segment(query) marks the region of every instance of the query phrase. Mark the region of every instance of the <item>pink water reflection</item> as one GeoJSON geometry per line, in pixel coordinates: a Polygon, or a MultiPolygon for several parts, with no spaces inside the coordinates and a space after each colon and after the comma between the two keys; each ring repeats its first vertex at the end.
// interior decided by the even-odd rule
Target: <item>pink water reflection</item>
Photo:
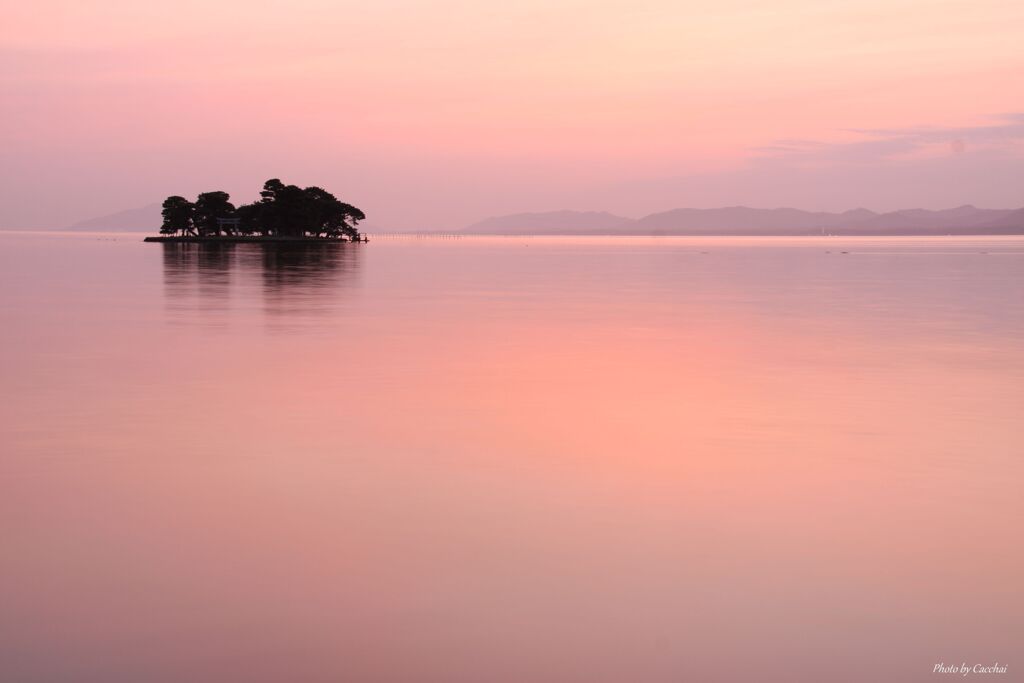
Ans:
{"type": "Polygon", "coordinates": [[[69,681],[624,681],[925,681],[940,660],[1014,664],[1021,631],[1020,482],[1024,241],[1014,240],[460,240],[380,240],[323,254],[269,254],[249,245],[214,252],[120,241],[3,236],[4,404],[0,412],[0,505],[4,542],[0,591],[0,666],[12,680],[69,681]]]}

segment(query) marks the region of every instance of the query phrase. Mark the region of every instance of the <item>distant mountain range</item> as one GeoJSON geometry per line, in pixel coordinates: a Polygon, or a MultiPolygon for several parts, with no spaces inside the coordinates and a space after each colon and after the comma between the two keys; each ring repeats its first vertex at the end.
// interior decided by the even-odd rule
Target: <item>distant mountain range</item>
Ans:
{"type": "Polygon", "coordinates": [[[161,213],[162,209],[160,204],[152,204],[144,207],[126,210],[100,217],[81,221],[68,227],[67,230],[80,231],[133,231],[156,232],[162,223],[161,213]]]}
{"type": "Polygon", "coordinates": [[[992,234],[1024,234],[1024,209],[992,210],[967,205],[947,210],[913,209],[879,213],[864,209],[856,209],[840,213],[812,212],[792,208],[760,209],[739,206],[711,209],[676,209],[632,219],[601,212],[558,211],[543,213],[523,213],[488,218],[465,228],[462,232],[469,234],[545,234],[558,235],[589,234],[612,235],[806,235],[829,234],[863,235],[992,234]]]}
{"type": "MultiPolygon", "coordinates": [[[[790,208],[760,209],[739,206],[711,209],[680,208],[632,219],[604,212],[570,210],[534,213],[521,213],[487,218],[463,229],[464,234],[609,235],[809,235],[822,234],[873,235],[982,234],[1024,234],[1024,209],[981,209],[970,205],[944,210],[912,209],[880,213],[861,208],[839,213],[813,212],[790,208]]],[[[79,231],[134,231],[155,232],[161,223],[161,208],[158,203],[78,222],[67,229],[79,231]]],[[[364,229],[371,232],[375,229],[367,224],[364,229]]]]}

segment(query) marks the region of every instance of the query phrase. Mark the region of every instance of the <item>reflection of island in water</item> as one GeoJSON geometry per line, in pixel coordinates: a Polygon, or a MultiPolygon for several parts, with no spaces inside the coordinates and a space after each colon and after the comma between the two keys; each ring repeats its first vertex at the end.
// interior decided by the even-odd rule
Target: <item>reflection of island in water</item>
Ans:
{"type": "Polygon", "coordinates": [[[334,311],[343,292],[354,284],[358,275],[360,255],[358,247],[344,243],[300,244],[217,244],[167,243],[162,245],[165,293],[171,309],[176,310],[234,313],[259,309],[268,315],[281,316],[317,315],[334,311]]]}

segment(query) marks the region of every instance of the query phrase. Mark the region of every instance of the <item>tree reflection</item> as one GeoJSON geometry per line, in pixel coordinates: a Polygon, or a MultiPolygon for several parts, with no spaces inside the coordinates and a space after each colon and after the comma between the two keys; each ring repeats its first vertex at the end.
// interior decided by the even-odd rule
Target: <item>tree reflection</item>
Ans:
{"type": "Polygon", "coordinates": [[[213,320],[207,315],[203,322],[225,323],[228,315],[259,308],[271,316],[319,316],[334,311],[340,301],[339,294],[354,283],[358,275],[360,246],[334,242],[311,244],[209,244],[163,243],[163,268],[165,293],[170,307],[184,317],[191,313],[224,313],[224,320],[213,320]]]}

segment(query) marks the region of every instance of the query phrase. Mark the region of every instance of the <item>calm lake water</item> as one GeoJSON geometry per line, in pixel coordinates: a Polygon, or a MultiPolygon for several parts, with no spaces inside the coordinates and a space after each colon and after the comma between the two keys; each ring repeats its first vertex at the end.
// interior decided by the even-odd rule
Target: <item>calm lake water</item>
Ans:
{"type": "Polygon", "coordinates": [[[938,681],[937,663],[1008,664],[999,681],[1024,680],[1024,495],[1024,238],[465,238],[380,238],[366,245],[325,245],[303,249],[142,244],[138,235],[0,235],[0,680],[16,682],[447,682],[938,681]]]}

